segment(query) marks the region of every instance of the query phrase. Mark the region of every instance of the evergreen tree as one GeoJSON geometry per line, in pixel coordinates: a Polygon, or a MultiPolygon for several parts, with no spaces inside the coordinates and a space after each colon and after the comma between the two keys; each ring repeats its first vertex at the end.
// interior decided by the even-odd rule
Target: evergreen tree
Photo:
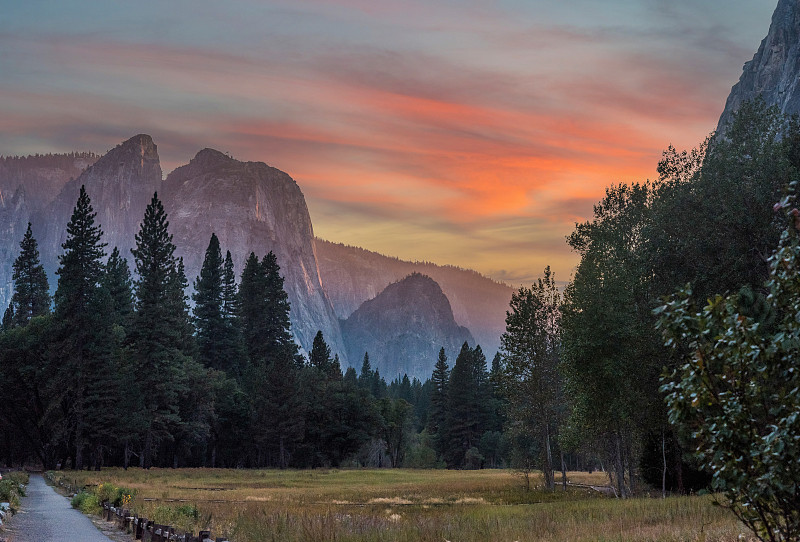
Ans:
{"type": "Polygon", "coordinates": [[[181,347],[185,346],[186,316],[184,310],[183,294],[179,292],[182,282],[174,255],[175,247],[168,229],[169,223],[161,201],[155,193],[147,208],[139,232],[135,235],[136,247],[132,250],[136,272],[136,310],[130,336],[132,355],[138,377],[139,393],[146,394],[148,399],[141,414],[146,428],[140,461],[143,467],[148,468],[153,465],[153,456],[157,446],[163,441],[171,441],[180,423],[179,406],[181,394],[185,392],[186,381],[183,365],[187,358],[181,347]]]}
{"type": "Polygon", "coordinates": [[[290,305],[287,294],[284,288],[284,279],[280,274],[280,269],[275,255],[271,250],[261,261],[262,272],[265,279],[267,309],[266,313],[267,319],[267,333],[265,337],[267,345],[267,356],[288,356],[294,359],[298,359],[298,348],[290,331],[290,305]]]}
{"type": "Polygon", "coordinates": [[[238,314],[238,307],[237,286],[235,280],[234,268],[230,251],[226,251],[225,261],[223,265],[222,288],[222,308],[223,318],[229,323],[235,322],[238,314]]]}
{"type": "Polygon", "coordinates": [[[67,238],[62,247],[65,251],[59,258],[60,266],[56,273],[59,278],[54,298],[55,303],[56,341],[54,351],[60,371],[61,381],[66,393],[64,404],[73,433],[75,468],[83,468],[86,450],[91,452],[97,469],[102,462],[102,445],[112,439],[116,424],[114,404],[118,392],[113,367],[108,362],[113,350],[113,333],[110,295],[103,286],[104,270],[102,259],[105,255],[101,227],[95,224],[95,217],[88,194],[83,186],[67,228],[67,238]]]}
{"type": "Polygon", "coordinates": [[[433,444],[438,454],[442,455],[448,445],[447,430],[448,394],[448,385],[450,377],[450,370],[447,361],[447,357],[443,346],[439,352],[438,358],[432,374],[431,381],[430,411],[428,417],[428,432],[433,435],[433,444]]]}
{"type": "Polygon", "coordinates": [[[485,430],[487,411],[486,360],[479,346],[472,350],[465,341],[457,358],[451,373],[448,385],[447,419],[446,423],[449,446],[444,455],[449,467],[475,467],[477,448],[481,436],[485,430]]]}
{"type": "Polygon", "coordinates": [[[21,252],[13,264],[14,293],[11,302],[14,325],[25,326],[33,317],[49,313],[50,305],[49,287],[46,274],[40,260],[37,242],[33,236],[30,223],[20,244],[21,252]]]}
{"type": "Polygon", "coordinates": [[[9,304],[7,308],[4,313],[1,326],[2,331],[7,331],[13,327],[13,305],[9,304]]]}
{"type": "Polygon", "coordinates": [[[223,305],[224,301],[223,268],[224,264],[218,239],[213,232],[211,237],[199,275],[195,281],[193,299],[195,303],[194,312],[194,320],[197,332],[197,342],[199,353],[199,361],[208,367],[227,371],[230,360],[226,358],[225,345],[227,332],[223,305]]]}
{"type": "Polygon", "coordinates": [[[113,323],[124,328],[129,326],[133,313],[133,293],[131,276],[127,260],[122,257],[117,247],[114,247],[105,266],[105,274],[103,278],[103,285],[110,295],[112,304],[113,323]]]}
{"type": "Polygon", "coordinates": [[[290,461],[293,447],[302,434],[304,405],[298,402],[298,372],[302,363],[290,331],[289,304],[275,255],[271,251],[260,262],[252,252],[245,263],[239,290],[239,320],[244,343],[250,363],[245,372],[245,390],[250,398],[252,406],[251,434],[256,448],[255,464],[260,465],[269,464],[285,467],[290,461]]]}
{"type": "Polygon", "coordinates": [[[238,295],[238,313],[242,337],[250,365],[265,365],[267,354],[266,350],[267,324],[266,314],[268,310],[266,294],[266,278],[258,259],[252,251],[244,264],[238,295]]]}
{"type": "Polygon", "coordinates": [[[371,368],[368,352],[365,352],[360,373],[358,379],[358,384],[362,387],[371,391],[374,374],[371,368]]]}
{"type": "Polygon", "coordinates": [[[315,368],[328,378],[332,371],[332,365],[331,352],[330,348],[325,341],[321,330],[319,330],[315,336],[309,358],[309,363],[312,368],[315,368]]]}

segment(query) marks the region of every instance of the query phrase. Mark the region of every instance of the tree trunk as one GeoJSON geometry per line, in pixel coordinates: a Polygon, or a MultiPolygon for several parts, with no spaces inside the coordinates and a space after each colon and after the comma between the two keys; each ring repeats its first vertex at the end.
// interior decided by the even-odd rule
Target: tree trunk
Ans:
{"type": "Polygon", "coordinates": [[[616,449],[615,458],[615,466],[617,487],[620,498],[627,498],[624,477],[625,472],[623,464],[621,438],[619,432],[615,432],[615,445],[616,449]]]}
{"type": "Polygon", "coordinates": [[[543,471],[546,487],[549,491],[554,489],[554,478],[552,456],[550,441],[550,431],[549,424],[545,424],[544,445],[544,460],[543,471]]]}
{"type": "Polygon", "coordinates": [[[141,459],[142,467],[149,470],[152,466],[152,444],[153,439],[152,428],[148,428],[147,432],[145,437],[144,448],[141,459]]]}
{"type": "Polygon", "coordinates": [[[662,459],[663,463],[662,474],[662,499],[666,499],[666,484],[667,462],[666,458],[665,441],[666,437],[664,428],[662,428],[662,459]]]}
{"type": "Polygon", "coordinates": [[[566,465],[563,450],[560,450],[561,465],[562,473],[562,483],[563,489],[565,492],[567,488],[567,484],[566,465]]]}

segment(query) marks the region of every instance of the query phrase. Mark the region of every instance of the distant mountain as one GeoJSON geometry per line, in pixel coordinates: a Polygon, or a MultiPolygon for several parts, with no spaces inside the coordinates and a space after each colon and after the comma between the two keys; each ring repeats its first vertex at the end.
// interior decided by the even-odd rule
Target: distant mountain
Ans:
{"type": "Polygon", "coordinates": [[[163,201],[170,220],[178,255],[183,256],[188,278],[192,280],[198,275],[211,234],[216,232],[223,251],[231,251],[238,278],[246,258],[252,250],[260,259],[270,251],[275,253],[285,280],[284,286],[291,304],[292,331],[300,344],[309,352],[317,330],[322,330],[327,343],[345,360],[345,351],[337,318],[321,284],[314,248],[313,228],[304,197],[298,185],[288,174],[260,162],[240,162],[216,150],[203,149],[187,164],[171,172],[164,182],[163,201]]]}
{"type": "Polygon", "coordinates": [[[372,368],[379,370],[381,375],[389,380],[404,374],[424,380],[430,377],[440,349],[444,347],[452,365],[461,346],[466,341],[474,346],[474,340],[468,329],[456,323],[449,301],[437,283],[430,277],[418,273],[414,273],[390,285],[373,299],[365,302],[341,325],[350,363],[363,359],[365,351],[369,353],[372,368]]]}
{"type": "MultiPolygon", "coordinates": [[[[452,312],[457,326],[467,326],[489,357],[497,350],[512,289],[469,270],[431,264],[406,262],[361,249],[315,239],[306,201],[297,183],[285,173],[260,162],[241,162],[212,149],[203,149],[187,164],[178,168],[163,179],[158,150],[150,135],[138,134],[101,156],[87,153],[25,157],[0,157],[0,310],[7,308],[12,292],[12,266],[28,221],[32,224],[52,289],[56,286],[58,260],[66,234],[65,230],[82,185],[86,186],[110,252],[117,245],[133,270],[131,251],[147,204],[157,190],[167,212],[178,255],[183,257],[190,283],[199,272],[211,232],[218,235],[223,249],[231,251],[238,276],[250,250],[262,257],[271,249],[277,256],[291,305],[292,330],[301,346],[309,351],[316,331],[321,329],[333,352],[339,353],[343,365],[360,366],[363,351],[350,360],[339,322],[349,318],[360,305],[415,271],[424,273],[440,284],[447,310],[436,295],[428,296],[439,312],[452,312]]],[[[429,353],[414,361],[412,353],[422,349],[395,344],[392,351],[407,357],[411,374],[426,378],[430,372],[415,363],[428,363],[429,353]]],[[[451,335],[443,331],[430,339],[439,341],[451,335]]],[[[457,348],[463,341],[459,331],[457,348]]]]}
{"type": "Polygon", "coordinates": [[[742,75],[737,83],[733,86],[718,124],[718,131],[722,131],[733,115],[743,102],[752,100],[761,95],[768,105],[777,105],[782,112],[789,114],[800,113],[800,0],[780,0],[773,14],[769,31],[752,59],[744,64],[742,75]]]}
{"type": "Polygon", "coordinates": [[[32,215],[36,211],[46,208],[58,195],[66,184],[78,176],[100,157],[91,153],[72,153],[68,154],[53,154],[19,157],[0,157],[0,310],[6,310],[13,291],[12,274],[12,265],[19,252],[19,244],[26,230],[28,221],[38,222],[32,215]]]}
{"type": "Polygon", "coordinates": [[[468,328],[490,360],[499,348],[501,335],[505,330],[505,317],[513,291],[511,287],[488,278],[475,271],[423,262],[410,262],[386,256],[359,248],[330,242],[317,238],[316,251],[323,285],[339,318],[346,319],[365,301],[373,298],[391,283],[399,280],[414,272],[423,273],[437,282],[449,301],[457,323],[468,328]]]}
{"type": "Polygon", "coordinates": [[[118,145],[96,161],[77,177],[65,183],[56,197],[45,207],[36,209],[32,214],[32,230],[38,241],[43,265],[48,273],[53,289],[56,283],[55,272],[58,266],[58,257],[62,252],[62,244],[66,239],[66,226],[71,216],[78,198],[81,185],[85,187],[97,215],[95,220],[102,228],[104,233],[103,242],[108,243],[107,250],[109,254],[115,245],[132,266],[130,250],[135,244],[134,236],[138,230],[146,207],[155,191],[161,190],[162,172],[156,146],[150,136],[141,133],[118,145]]]}

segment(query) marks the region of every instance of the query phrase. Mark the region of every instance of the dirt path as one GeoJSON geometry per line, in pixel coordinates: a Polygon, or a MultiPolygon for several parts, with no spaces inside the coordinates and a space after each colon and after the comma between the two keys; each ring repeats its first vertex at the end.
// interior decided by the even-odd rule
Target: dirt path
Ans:
{"type": "Polygon", "coordinates": [[[20,511],[7,522],[4,536],[11,542],[113,542],[111,538],[107,537],[98,530],[89,518],[71,507],[68,499],[58,494],[46,484],[40,475],[31,475],[26,491],[27,496],[22,498],[20,511]]]}

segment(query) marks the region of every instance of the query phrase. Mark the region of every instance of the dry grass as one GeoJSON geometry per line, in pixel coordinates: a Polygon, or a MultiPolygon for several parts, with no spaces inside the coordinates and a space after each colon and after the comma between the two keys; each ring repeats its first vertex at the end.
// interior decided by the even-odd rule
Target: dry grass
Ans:
{"type": "MultiPolygon", "coordinates": [[[[364,541],[399,542],[412,541],[451,542],[540,540],[545,541],[739,541],[744,529],[728,511],[713,505],[711,497],[675,497],[664,500],[643,498],[624,501],[606,498],[589,489],[573,488],[549,493],[539,490],[524,492],[519,479],[507,471],[385,470],[349,470],[303,471],[190,469],[174,470],[106,469],[100,472],[68,472],[60,474],[81,484],[108,482],[137,490],[133,506],[142,516],[165,515],[181,506],[192,505],[199,511],[197,519],[180,518],[187,528],[210,527],[216,536],[229,536],[233,542],[295,541],[364,541]]],[[[570,482],[593,485],[608,483],[604,474],[568,473],[570,482]]]]}

